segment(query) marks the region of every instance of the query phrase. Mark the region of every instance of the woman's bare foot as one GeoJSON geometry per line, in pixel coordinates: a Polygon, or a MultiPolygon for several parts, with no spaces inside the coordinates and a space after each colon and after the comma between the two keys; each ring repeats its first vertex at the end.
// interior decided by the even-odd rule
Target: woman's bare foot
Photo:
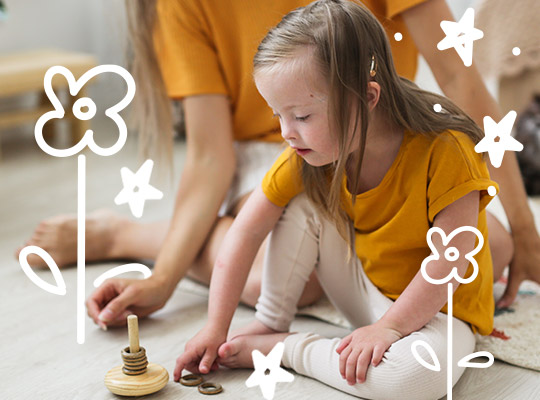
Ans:
{"type": "Polygon", "coordinates": [[[245,335],[239,336],[221,345],[217,352],[219,357],[217,360],[218,364],[231,368],[253,368],[252,351],[257,350],[266,355],[269,353],[278,342],[281,342],[292,333],[286,332],[284,333],[278,333],[258,335],[245,335]]]}
{"type": "Polygon", "coordinates": [[[259,321],[255,320],[250,323],[242,327],[237,329],[230,332],[227,338],[228,342],[240,336],[249,335],[265,335],[270,334],[281,333],[268,327],[259,321]]]}
{"type": "MultiPolygon", "coordinates": [[[[60,268],[75,263],[77,259],[77,217],[73,215],[60,215],[42,221],[36,228],[31,238],[21,247],[16,250],[15,255],[17,259],[21,250],[25,247],[31,245],[37,246],[48,252],[60,268]]],[[[99,210],[88,215],[86,221],[86,261],[94,261],[115,258],[114,240],[118,231],[127,220],[108,210],[99,210]]],[[[45,263],[38,255],[30,254],[27,259],[31,267],[46,267],[45,263]]]]}

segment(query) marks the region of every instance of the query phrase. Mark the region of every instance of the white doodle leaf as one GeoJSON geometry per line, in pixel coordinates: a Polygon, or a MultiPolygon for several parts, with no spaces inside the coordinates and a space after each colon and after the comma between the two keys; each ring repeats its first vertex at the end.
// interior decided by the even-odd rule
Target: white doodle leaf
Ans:
{"type": "Polygon", "coordinates": [[[481,351],[479,352],[472,353],[464,357],[458,362],[458,366],[465,368],[489,368],[494,362],[494,356],[490,353],[486,351],[481,351]],[[476,358],[488,358],[488,361],[484,362],[472,362],[470,361],[476,358]]]}
{"type": "Polygon", "coordinates": [[[423,366],[428,369],[437,372],[441,371],[441,366],[437,356],[434,351],[432,347],[427,343],[421,340],[417,340],[411,344],[411,351],[416,360],[423,366]],[[432,364],[431,364],[424,360],[424,358],[419,354],[417,348],[422,346],[428,353],[432,360],[432,364]]]}
{"type": "Polygon", "coordinates": [[[94,287],[98,287],[107,279],[112,278],[126,272],[141,272],[143,275],[143,279],[149,278],[152,274],[151,270],[146,266],[142,264],[136,263],[132,263],[119,266],[107,271],[94,280],[94,287]]]}
{"type": "Polygon", "coordinates": [[[40,288],[50,293],[62,296],[66,294],[66,285],[62,275],[57,265],[51,256],[43,249],[37,246],[27,246],[20,251],[19,258],[19,262],[23,270],[29,279],[40,288]],[[29,265],[27,258],[29,254],[34,254],[42,258],[51,271],[57,285],[53,285],[45,281],[37,275],[29,265]]]}

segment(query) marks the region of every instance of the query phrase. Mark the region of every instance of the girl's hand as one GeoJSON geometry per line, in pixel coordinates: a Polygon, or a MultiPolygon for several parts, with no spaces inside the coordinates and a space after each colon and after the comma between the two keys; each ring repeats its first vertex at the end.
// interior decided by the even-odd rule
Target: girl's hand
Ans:
{"type": "Polygon", "coordinates": [[[226,340],[227,334],[227,330],[216,329],[215,327],[205,326],[201,331],[186,344],[184,353],[177,358],[174,373],[174,381],[178,381],[182,375],[184,368],[193,373],[200,373],[205,374],[217,368],[216,358],[218,349],[226,340]]]}
{"type": "Polygon", "coordinates": [[[386,326],[380,321],[371,325],[357,329],[343,339],[336,350],[340,357],[340,372],[343,378],[347,380],[348,384],[352,385],[365,382],[367,369],[370,363],[375,367],[380,363],[385,352],[391,345],[402,337],[401,333],[396,330],[386,326]]]}

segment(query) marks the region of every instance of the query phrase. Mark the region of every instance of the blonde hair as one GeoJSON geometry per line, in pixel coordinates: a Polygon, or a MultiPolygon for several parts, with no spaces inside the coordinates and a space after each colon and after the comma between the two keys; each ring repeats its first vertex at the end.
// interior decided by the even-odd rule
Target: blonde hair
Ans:
{"type": "Polygon", "coordinates": [[[139,147],[144,157],[150,156],[159,160],[165,160],[167,166],[171,167],[172,157],[173,120],[171,101],[167,95],[159,67],[154,46],[153,37],[156,23],[157,9],[157,0],[125,0],[130,39],[129,54],[129,68],[135,80],[137,89],[132,105],[130,118],[132,127],[139,133],[139,147]]]}
{"type": "MultiPolygon", "coordinates": [[[[483,133],[470,117],[446,98],[420,89],[412,82],[397,75],[385,31],[375,17],[366,9],[353,1],[343,0],[319,0],[286,15],[278,25],[270,30],[259,46],[254,59],[254,73],[293,59],[301,48],[310,45],[317,68],[328,81],[328,111],[330,133],[336,135],[339,145],[339,155],[335,163],[321,167],[314,167],[301,160],[302,181],[308,197],[326,217],[335,222],[339,232],[350,243],[349,220],[342,206],[345,199],[343,195],[342,184],[348,157],[356,139],[359,146],[358,164],[352,168],[352,176],[347,177],[349,182],[358,185],[369,120],[367,93],[368,82],[373,79],[381,86],[381,94],[377,106],[389,121],[409,131],[432,136],[449,129],[465,132],[475,144],[483,137],[483,133]],[[445,112],[434,112],[432,106],[438,102],[445,112]],[[369,74],[374,68],[376,73],[373,77],[369,74]],[[354,132],[351,142],[349,132],[354,132]]],[[[359,187],[354,187],[351,193],[355,193],[359,187]]],[[[354,203],[355,195],[349,200],[354,203]]]]}

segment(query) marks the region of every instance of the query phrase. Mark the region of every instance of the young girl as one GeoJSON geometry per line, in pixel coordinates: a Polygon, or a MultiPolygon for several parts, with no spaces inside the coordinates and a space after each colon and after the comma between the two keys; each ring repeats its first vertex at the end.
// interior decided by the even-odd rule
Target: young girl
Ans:
{"type": "MultiPolygon", "coordinates": [[[[486,191],[492,183],[481,156],[474,152],[474,145],[483,135],[477,126],[453,104],[441,97],[420,90],[395,74],[385,33],[370,13],[352,2],[319,1],[289,14],[263,41],[255,58],[255,81],[260,92],[280,120],[283,136],[291,147],[276,162],[235,221],[222,246],[214,272],[207,325],[188,345],[177,363],[174,379],[178,379],[183,368],[207,373],[219,354],[218,363],[233,367],[252,366],[251,351],[256,348],[266,354],[278,341],[285,341],[284,365],[349,393],[368,398],[432,398],[444,396],[446,373],[429,371],[417,363],[410,350],[411,342],[421,339],[433,346],[442,365],[446,362],[446,315],[438,311],[446,304],[446,287],[428,284],[418,271],[423,259],[431,254],[425,238],[429,227],[440,227],[448,234],[460,226],[476,226],[487,237],[486,206],[490,199],[486,191]],[[343,340],[322,338],[313,334],[291,334],[287,331],[296,311],[295,304],[313,268],[334,305],[358,328],[343,340]],[[273,229],[268,251],[262,293],[257,306],[256,321],[224,344],[230,322],[256,250],[268,232],[273,229]],[[350,220],[354,227],[354,240],[348,237],[350,220]],[[436,102],[444,108],[440,114],[432,110],[436,102]],[[358,257],[350,256],[352,243],[358,257]]],[[[476,281],[458,288],[454,298],[454,359],[460,359],[474,350],[474,330],[486,335],[492,331],[493,300],[491,291],[493,268],[500,270],[511,258],[511,238],[500,231],[500,225],[493,224],[492,238],[501,238],[493,262],[487,245],[475,257],[481,269],[476,281]]],[[[446,276],[454,265],[463,277],[472,269],[462,255],[452,266],[442,258],[431,266],[431,275],[446,276]]],[[[450,242],[463,256],[475,249],[475,236],[464,232],[450,242]]],[[[439,255],[445,251],[441,240],[436,244],[439,255]]],[[[453,376],[458,379],[463,370],[456,367],[453,376]]]]}
{"type": "MultiPolygon", "coordinates": [[[[497,185],[490,179],[484,159],[473,149],[484,133],[458,108],[443,97],[420,90],[408,80],[397,77],[383,28],[369,12],[352,1],[320,0],[288,14],[263,40],[254,59],[256,86],[281,122],[282,134],[290,146],[268,172],[260,188],[253,193],[228,232],[219,253],[212,278],[208,320],[204,328],[186,345],[185,351],[177,360],[174,377],[178,381],[183,369],[206,373],[218,363],[230,367],[252,367],[251,351],[257,349],[266,355],[279,341],[285,344],[282,365],[361,398],[439,398],[446,393],[446,285],[431,285],[419,272],[422,261],[431,253],[425,237],[430,227],[439,227],[448,235],[460,226],[476,226],[487,240],[487,187],[497,185]],[[355,330],[344,338],[327,339],[313,333],[288,333],[302,289],[314,269],[331,302],[346,316],[355,330]],[[261,295],[257,304],[256,321],[227,338],[228,329],[253,259],[262,240],[271,231],[261,295]],[[411,343],[420,339],[432,345],[443,369],[437,373],[421,366],[412,355],[411,343]],[[442,112],[434,112],[433,104],[442,104],[442,112]]],[[[474,331],[486,335],[492,331],[494,305],[492,292],[493,272],[505,266],[512,256],[511,238],[498,223],[491,223],[490,240],[494,259],[487,244],[474,256],[479,266],[479,276],[470,284],[460,286],[455,280],[453,354],[455,361],[474,351],[474,331]]],[[[477,242],[474,233],[461,232],[449,243],[460,256],[453,264],[440,257],[428,267],[433,278],[446,277],[454,266],[462,277],[471,275],[472,267],[464,256],[473,251],[477,242]]],[[[445,248],[440,237],[435,243],[438,254],[444,254],[445,248]]],[[[453,369],[454,384],[464,371],[455,365],[453,369]]],[[[420,349],[421,356],[430,362],[428,354],[420,349]]]]}

